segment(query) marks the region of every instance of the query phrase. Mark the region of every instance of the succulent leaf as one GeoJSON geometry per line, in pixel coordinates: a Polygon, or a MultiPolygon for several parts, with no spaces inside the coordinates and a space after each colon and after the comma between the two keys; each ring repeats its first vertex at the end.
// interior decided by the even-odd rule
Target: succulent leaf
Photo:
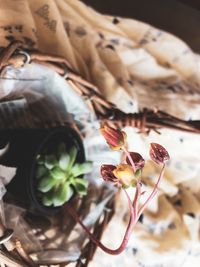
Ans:
{"type": "Polygon", "coordinates": [[[51,206],[53,204],[53,200],[51,195],[45,194],[42,199],[42,202],[44,206],[51,206]]]}
{"type": "Polygon", "coordinates": [[[38,165],[43,165],[44,163],[44,157],[42,155],[38,155],[36,159],[38,165]]]}
{"type": "Polygon", "coordinates": [[[89,162],[82,163],[78,163],[74,164],[73,168],[72,166],[71,172],[75,177],[88,173],[92,170],[92,162],[88,161],[89,162]]]}
{"type": "Polygon", "coordinates": [[[58,167],[54,167],[50,172],[52,176],[55,180],[62,180],[66,178],[65,172],[61,169],[58,167]]]}
{"type": "Polygon", "coordinates": [[[53,155],[46,155],[45,158],[45,163],[44,163],[46,168],[50,170],[56,165],[57,161],[56,162],[56,157],[53,155]]]}
{"type": "Polygon", "coordinates": [[[82,195],[82,196],[87,194],[87,192],[88,182],[85,180],[81,178],[76,178],[74,182],[74,186],[77,192],[81,195],[82,195]]]}
{"type": "Polygon", "coordinates": [[[67,154],[65,144],[61,143],[59,146],[55,155],[52,154],[44,156],[38,155],[37,160],[37,178],[41,178],[38,184],[38,190],[44,193],[42,197],[42,201],[43,205],[48,206],[52,206],[57,207],[62,205],[70,199],[74,192],[74,190],[81,195],[86,195],[87,191],[88,182],[81,178],[76,178],[81,175],[82,175],[91,171],[92,167],[92,162],[75,163],[78,152],[77,148],[74,146],[67,154]]]}
{"type": "Polygon", "coordinates": [[[44,165],[40,165],[37,167],[36,174],[36,178],[39,179],[44,176],[47,175],[48,171],[44,165]]]}
{"type": "Polygon", "coordinates": [[[60,185],[59,188],[58,188],[53,196],[53,204],[56,208],[57,207],[62,205],[70,199],[73,194],[73,191],[70,185],[66,183],[64,185],[60,185]]]}
{"type": "Polygon", "coordinates": [[[38,190],[44,193],[48,192],[49,191],[55,186],[57,182],[53,177],[49,176],[44,176],[46,177],[43,177],[40,181],[38,185],[38,190]]]}
{"type": "Polygon", "coordinates": [[[69,172],[71,169],[76,159],[77,155],[78,152],[76,147],[72,147],[69,153],[70,160],[69,163],[67,170],[69,172]]]}
{"type": "Polygon", "coordinates": [[[60,156],[59,161],[59,167],[64,171],[66,171],[68,167],[70,160],[70,158],[68,154],[66,153],[64,153],[60,156]]]}

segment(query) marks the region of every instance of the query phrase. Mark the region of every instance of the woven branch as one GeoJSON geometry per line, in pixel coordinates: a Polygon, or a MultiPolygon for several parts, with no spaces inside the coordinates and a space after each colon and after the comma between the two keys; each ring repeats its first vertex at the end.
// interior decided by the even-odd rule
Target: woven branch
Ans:
{"type": "Polygon", "coordinates": [[[109,119],[109,121],[107,116],[103,115],[99,115],[100,120],[103,121],[107,121],[108,124],[113,124],[118,126],[119,127],[131,126],[137,128],[143,133],[149,133],[150,130],[153,130],[159,133],[159,129],[165,128],[182,131],[200,134],[200,121],[185,121],[159,110],[144,109],[144,110],[138,113],[131,113],[127,114],[117,109],[113,109],[112,111],[112,115],[110,115],[109,119]]]}

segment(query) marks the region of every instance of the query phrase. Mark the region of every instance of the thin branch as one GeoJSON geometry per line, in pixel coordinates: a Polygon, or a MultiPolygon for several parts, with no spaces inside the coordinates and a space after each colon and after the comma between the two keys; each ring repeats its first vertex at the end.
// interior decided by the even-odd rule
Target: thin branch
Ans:
{"type": "Polygon", "coordinates": [[[136,218],[139,218],[142,213],[151,199],[153,199],[153,198],[157,192],[158,191],[158,187],[160,183],[162,177],[163,177],[166,165],[164,164],[166,163],[164,163],[158,179],[156,184],[155,185],[153,190],[145,202],[140,208],[138,212],[138,217],[136,218]]]}

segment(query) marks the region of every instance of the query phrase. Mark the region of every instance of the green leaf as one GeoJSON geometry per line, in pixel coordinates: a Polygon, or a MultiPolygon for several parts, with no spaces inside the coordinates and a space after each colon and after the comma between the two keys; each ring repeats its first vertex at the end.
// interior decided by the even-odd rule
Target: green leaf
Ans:
{"type": "Polygon", "coordinates": [[[44,193],[48,192],[49,191],[55,186],[57,182],[53,177],[49,176],[44,176],[46,177],[43,177],[40,181],[38,185],[38,190],[44,193]]]}
{"type": "Polygon", "coordinates": [[[68,174],[67,176],[66,174],[65,182],[69,184],[72,184],[75,178],[72,174],[68,174]]]}
{"type": "Polygon", "coordinates": [[[86,195],[87,193],[88,182],[84,179],[78,178],[75,179],[73,184],[78,194],[79,193],[81,195],[86,195]]]}
{"type": "Polygon", "coordinates": [[[65,183],[64,185],[60,185],[58,189],[56,191],[53,196],[53,204],[56,208],[57,207],[62,205],[70,199],[73,194],[73,190],[69,184],[65,183]]]}
{"type": "Polygon", "coordinates": [[[70,160],[69,163],[67,170],[69,172],[71,169],[76,159],[77,155],[78,152],[76,147],[72,147],[69,153],[70,160]]]}
{"type": "Polygon", "coordinates": [[[66,171],[68,167],[70,160],[70,156],[66,153],[65,153],[61,155],[59,159],[59,167],[64,171],[66,171]]]}
{"type": "Polygon", "coordinates": [[[47,175],[48,171],[45,166],[41,165],[39,165],[36,170],[36,178],[39,179],[44,176],[47,175]]]}
{"type": "Polygon", "coordinates": [[[72,167],[71,172],[74,176],[78,176],[91,172],[92,168],[92,162],[88,161],[89,162],[81,163],[77,163],[72,167]]]}
{"type": "Polygon", "coordinates": [[[44,163],[46,168],[48,168],[50,170],[56,165],[57,161],[55,156],[53,155],[46,155],[45,158],[45,163],[44,163]]]}
{"type": "Polygon", "coordinates": [[[65,172],[61,169],[58,167],[54,167],[50,172],[52,176],[55,180],[61,180],[66,178],[65,172]]]}
{"type": "Polygon", "coordinates": [[[45,194],[42,199],[42,202],[44,206],[51,206],[53,204],[53,200],[51,195],[47,194],[45,194]]]}
{"type": "Polygon", "coordinates": [[[44,163],[44,157],[42,155],[38,155],[36,158],[37,164],[39,165],[43,165],[44,163]]]}

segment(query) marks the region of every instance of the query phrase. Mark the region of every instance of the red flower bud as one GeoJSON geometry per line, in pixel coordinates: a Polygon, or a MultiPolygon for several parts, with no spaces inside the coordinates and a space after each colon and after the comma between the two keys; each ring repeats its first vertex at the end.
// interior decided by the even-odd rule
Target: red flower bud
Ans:
{"type": "MultiPolygon", "coordinates": [[[[144,159],[139,153],[135,152],[129,152],[130,155],[135,165],[135,167],[136,171],[141,169],[143,168],[145,164],[145,160],[144,159]]],[[[126,160],[127,164],[131,165],[131,163],[128,157],[126,157],[126,160]]]]}
{"type": "Polygon", "coordinates": [[[162,164],[169,160],[170,158],[170,157],[167,151],[164,147],[159,144],[155,143],[151,143],[150,146],[151,146],[150,149],[150,153],[149,151],[151,159],[158,164],[162,164]]]}
{"type": "Polygon", "coordinates": [[[126,187],[135,186],[137,182],[137,176],[134,172],[131,166],[126,164],[120,164],[116,166],[112,165],[106,165],[106,164],[101,166],[101,174],[105,182],[108,182],[112,183],[117,186],[122,187],[120,186],[126,187]]]}
{"type": "Polygon", "coordinates": [[[116,150],[120,150],[125,145],[126,139],[126,133],[118,129],[113,128],[109,126],[106,124],[104,124],[100,129],[101,132],[104,137],[109,145],[111,149],[116,150]]]}
{"type": "Polygon", "coordinates": [[[117,183],[118,185],[118,178],[113,174],[113,170],[114,170],[117,168],[113,165],[105,164],[101,166],[101,170],[100,170],[102,178],[103,178],[105,182],[110,182],[116,185],[117,183]]]}

